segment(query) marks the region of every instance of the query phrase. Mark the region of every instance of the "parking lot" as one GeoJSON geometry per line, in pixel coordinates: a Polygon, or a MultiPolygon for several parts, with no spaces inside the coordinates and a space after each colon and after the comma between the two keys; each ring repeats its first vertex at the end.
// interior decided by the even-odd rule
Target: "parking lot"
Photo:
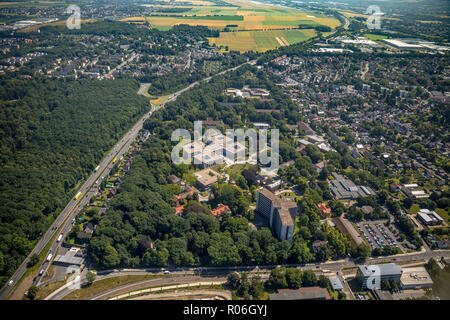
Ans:
{"type": "MultiPolygon", "coordinates": [[[[384,221],[364,221],[357,224],[358,229],[368,242],[372,249],[384,247],[386,246],[397,247],[404,251],[404,248],[397,242],[397,238],[390,229],[384,225],[384,221]]],[[[391,228],[396,232],[396,229],[391,228]]]]}

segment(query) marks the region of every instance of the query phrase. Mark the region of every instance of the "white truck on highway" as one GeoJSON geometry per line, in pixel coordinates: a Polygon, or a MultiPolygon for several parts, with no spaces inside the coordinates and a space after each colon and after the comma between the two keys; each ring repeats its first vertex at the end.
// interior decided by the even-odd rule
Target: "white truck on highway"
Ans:
{"type": "Polygon", "coordinates": [[[52,254],[51,252],[47,257],[46,261],[49,262],[50,262],[53,255],[52,254]]]}
{"type": "Polygon", "coordinates": [[[64,235],[60,234],[57,239],[57,240],[55,241],[60,242],[63,236],[64,235]]]}

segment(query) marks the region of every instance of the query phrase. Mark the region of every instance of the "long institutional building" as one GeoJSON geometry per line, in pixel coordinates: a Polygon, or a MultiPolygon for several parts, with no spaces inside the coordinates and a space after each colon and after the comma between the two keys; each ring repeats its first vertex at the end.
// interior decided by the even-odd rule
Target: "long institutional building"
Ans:
{"type": "Polygon", "coordinates": [[[293,236],[294,228],[294,221],[298,214],[298,207],[296,201],[290,201],[282,200],[269,190],[263,187],[258,190],[256,205],[256,211],[269,220],[269,226],[275,233],[280,240],[286,240],[291,241],[293,236]]]}
{"type": "Polygon", "coordinates": [[[231,164],[240,158],[244,159],[246,150],[245,146],[222,134],[218,134],[210,137],[206,143],[194,141],[186,144],[183,147],[183,153],[189,157],[194,159],[194,164],[199,167],[206,168],[216,164],[226,163],[227,164],[231,164]]]}
{"type": "Polygon", "coordinates": [[[337,200],[344,199],[356,199],[360,196],[365,197],[371,195],[375,195],[375,193],[370,187],[360,186],[355,185],[351,180],[347,179],[341,175],[340,175],[333,171],[332,176],[335,178],[331,182],[331,188],[330,186],[331,191],[337,200]]]}
{"type": "Polygon", "coordinates": [[[425,225],[429,226],[438,225],[442,224],[444,220],[434,211],[430,211],[429,209],[421,209],[417,214],[417,218],[425,225]]]}
{"type": "Polygon", "coordinates": [[[387,263],[389,264],[369,265],[360,265],[356,274],[356,278],[359,282],[363,290],[368,289],[377,290],[381,289],[381,282],[384,280],[393,280],[404,290],[411,289],[432,288],[433,282],[430,276],[424,267],[401,268],[400,266],[394,263],[387,263]]]}

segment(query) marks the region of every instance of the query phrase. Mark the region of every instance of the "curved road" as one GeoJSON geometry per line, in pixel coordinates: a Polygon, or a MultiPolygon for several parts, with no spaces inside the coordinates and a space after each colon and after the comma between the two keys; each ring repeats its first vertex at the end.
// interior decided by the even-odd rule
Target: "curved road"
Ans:
{"type": "MultiPolygon", "coordinates": [[[[170,284],[202,281],[209,280],[216,278],[225,278],[229,273],[234,271],[247,272],[250,274],[254,274],[258,273],[262,278],[267,278],[269,274],[259,274],[263,272],[268,272],[278,266],[273,265],[269,266],[212,267],[192,268],[178,268],[173,270],[170,276],[131,283],[107,290],[90,298],[91,299],[105,299],[117,295],[140,289],[147,288],[151,285],[158,286],[164,284],[170,284]]],[[[366,259],[362,264],[374,264],[386,262],[411,262],[423,260],[427,260],[430,258],[450,257],[450,250],[436,250],[436,251],[402,254],[391,256],[372,258],[366,259]]],[[[347,258],[342,260],[313,264],[286,264],[282,267],[295,267],[304,270],[311,270],[327,272],[339,272],[338,276],[342,279],[342,269],[347,268],[357,267],[359,264],[347,258]]],[[[163,276],[164,274],[160,268],[150,268],[146,269],[129,269],[105,271],[98,274],[96,281],[107,278],[131,275],[143,275],[150,274],[163,276]]],[[[65,288],[56,294],[51,296],[50,300],[60,300],[75,289],[65,288]]]]}

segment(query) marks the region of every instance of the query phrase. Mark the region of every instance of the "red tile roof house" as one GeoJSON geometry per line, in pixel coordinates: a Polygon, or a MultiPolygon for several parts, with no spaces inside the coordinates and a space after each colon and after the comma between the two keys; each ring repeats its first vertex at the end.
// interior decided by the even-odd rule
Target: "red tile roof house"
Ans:
{"type": "Polygon", "coordinates": [[[391,183],[390,186],[391,191],[396,192],[400,191],[400,187],[395,183],[391,183]]]}
{"type": "Polygon", "coordinates": [[[329,216],[331,213],[331,209],[327,207],[325,203],[319,203],[318,206],[322,213],[325,218],[329,217],[329,216]]]}
{"type": "Polygon", "coordinates": [[[219,204],[218,207],[212,210],[211,209],[211,214],[214,216],[218,217],[222,215],[223,213],[227,212],[231,212],[230,208],[227,205],[219,204]]]}
{"type": "Polygon", "coordinates": [[[195,192],[194,189],[188,186],[187,186],[183,189],[186,191],[179,195],[174,195],[173,199],[171,200],[177,205],[175,206],[179,206],[181,202],[182,199],[186,199],[189,196],[193,196],[195,192]]]}
{"type": "Polygon", "coordinates": [[[176,215],[180,215],[182,214],[184,210],[184,206],[177,206],[175,209],[175,213],[176,215]]]}

